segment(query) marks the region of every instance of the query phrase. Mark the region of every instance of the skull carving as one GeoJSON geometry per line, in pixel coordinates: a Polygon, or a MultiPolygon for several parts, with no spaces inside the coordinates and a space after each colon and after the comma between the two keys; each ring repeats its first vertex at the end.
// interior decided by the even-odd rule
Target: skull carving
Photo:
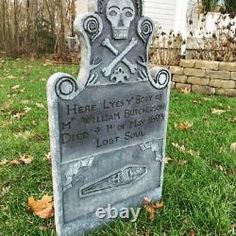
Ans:
{"type": "Polygon", "coordinates": [[[116,39],[127,39],[131,22],[134,20],[135,16],[135,9],[132,0],[109,0],[106,9],[106,15],[111,24],[113,33],[113,38],[116,39]]]}

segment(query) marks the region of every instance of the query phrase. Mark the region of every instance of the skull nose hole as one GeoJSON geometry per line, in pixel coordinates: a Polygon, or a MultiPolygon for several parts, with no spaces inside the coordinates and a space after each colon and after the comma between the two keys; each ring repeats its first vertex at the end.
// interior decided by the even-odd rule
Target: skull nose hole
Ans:
{"type": "Polygon", "coordinates": [[[124,27],[124,22],[121,14],[120,17],[118,24],[118,27],[124,27]]]}

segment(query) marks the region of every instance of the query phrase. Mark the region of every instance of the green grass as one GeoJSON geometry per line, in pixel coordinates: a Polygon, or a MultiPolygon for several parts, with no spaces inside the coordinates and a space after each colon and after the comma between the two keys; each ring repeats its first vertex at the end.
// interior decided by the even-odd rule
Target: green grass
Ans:
{"type": "MultiPolygon", "coordinates": [[[[231,143],[236,142],[236,99],[224,97],[206,97],[195,94],[184,94],[173,91],[171,96],[170,115],[168,130],[167,155],[173,159],[165,167],[164,191],[163,198],[165,205],[164,209],[157,213],[153,222],[149,221],[147,214],[143,209],[137,223],[118,220],[89,234],[90,235],[143,235],[148,232],[152,235],[188,235],[192,229],[198,235],[231,235],[231,225],[236,223],[236,179],[235,175],[236,167],[236,154],[229,151],[231,143]],[[176,126],[185,121],[191,122],[192,126],[188,131],[180,131],[176,126]],[[186,146],[187,151],[191,149],[199,153],[199,155],[192,155],[188,152],[184,152],[173,146],[173,143],[186,146]],[[223,115],[212,114],[212,108],[227,110],[223,115]]],[[[75,76],[77,75],[78,67],[65,65],[49,65],[42,62],[32,62],[24,60],[8,60],[0,63],[0,160],[6,159],[10,161],[18,158],[24,154],[34,156],[34,161],[29,165],[14,166],[7,164],[0,167],[0,234],[5,236],[12,235],[55,235],[54,223],[53,219],[46,220],[40,219],[30,213],[27,208],[27,200],[29,196],[41,197],[45,194],[52,194],[51,167],[44,157],[49,151],[49,145],[46,96],[46,81],[51,74],[59,71],[68,72],[75,76]],[[15,114],[23,112],[27,106],[31,110],[19,119],[13,118],[15,114]],[[4,188],[11,186],[9,192],[4,194],[4,188]],[[12,89],[14,85],[19,85],[18,89],[12,89]],[[36,104],[44,104],[42,108],[36,104]]]]}

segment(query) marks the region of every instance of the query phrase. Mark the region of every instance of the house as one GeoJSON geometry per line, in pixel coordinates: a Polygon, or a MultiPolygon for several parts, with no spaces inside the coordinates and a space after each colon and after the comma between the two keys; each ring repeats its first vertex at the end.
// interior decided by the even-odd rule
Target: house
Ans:
{"type": "Polygon", "coordinates": [[[161,27],[163,31],[168,32],[172,30],[177,33],[177,32],[181,32],[185,37],[186,33],[186,20],[187,6],[188,0],[144,0],[144,14],[149,17],[153,19],[156,25],[161,27]]]}
{"type": "MultiPolygon", "coordinates": [[[[176,32],[181,32],[185,37],[186,35],[186,22],[187,4],[189,0],[144,0],[144,12],[145,16],[147,16],[153,19],[156,25],[161,27],[162,31],[168,32],[172,30],[176,32]]],[[[92,0],[82,0],[84,1],[78,0],[80,1],[77,1],[78,10],[77,10],[79,14],[87,12],[89,8],[89,4],[92,0]]]]}

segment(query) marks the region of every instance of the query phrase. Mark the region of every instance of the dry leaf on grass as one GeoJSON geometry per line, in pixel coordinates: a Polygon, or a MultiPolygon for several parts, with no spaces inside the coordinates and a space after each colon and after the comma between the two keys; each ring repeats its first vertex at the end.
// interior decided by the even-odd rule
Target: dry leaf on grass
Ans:
{"type": "Polygon", "coordinates": [[[179,130],[184,131],[186,131],[192,127],[192,126],[193,125],[188,122],[184,122],[182,123],[178,126],[179,130]]]}
{"type": "Polygon", "coordinates": [[[5,101],[2,106],[1,110],[3,111],[7,111],[10,110],[11,106],[12,105],[10,101],[5,101]]]}
{"type": "Polygon", "coordinates": [[[236,123],[236,117],[235,117],[233,118],[232,119],[232,123],[236,123]]]}
{"type": "Polygon", "coordinates": [[[27,107],[26,106],[22,112],[15,113],[12,117],[13,118],[18,119],[18,120],[25,116],[31,109],[32,108],[27,107]]]}
{"type": "Polygon", "coordinates": [[[24,116],[25,116],[26,113],[24,112],[19,112],[17,113],[11,117],[17,119],[18,119],[18,120],[22,118],[24,116]]]}
{"type": "Polygon", "coordinates": [[[187,164],[187,161],[185,160],[178,160],[176,161],[177,165],[183,166],[187,164]]]}
{"type": "Polygon", "coordinates": [[[33,157],[28,155],[25,155],[21,156],[19,157],[21,158],[13,160],[9,163],[13,165],[19,165],[24,164],[28,165],[26,164],[31,164],[32,160],[33,162],[33,157]]]}
{"type": "Polygon", "coordinates": [[[37,103],[35,104],[37,108],[41,108],[42,109],[46,107],[41,103],[37,103]]]}
{"type": "Polygon", "coordinates": [[[2,187],[1,192],[1,196],[4,196],[9,193],[11,187],[9,186],[5,186],[7,187],[2,187]]]}
{"type": "Polygon", "coordinates": [[[31,164],[32,160],[33,162],[33,157],[28,155],[24,155],[22,156],[21,156],[19,160],[25,164],[31,164]]]}
{"type": "Polygon", "coordinates": [[[164,158],[164,163],[167,164],[172,161],[173,161],[173,159],[167,156],[164,158]]]}
{"type": "Polygon", "coordinates": [[[191,89],[187,88],[183,88],[185,89],[181,89],[180,92],[185,94],[189,94],[191,91],[191,89]]]}
{"type": "Polygon", "coordinates": [[[4,159],[0,161],[0,166],[3,166],[7,164],[8,162],[8,160],[4,159]]]}
{"type": "Polygon", "coordinates": [[[160,209],[164,207],[164,205],[163,201],[161,202],[158,201],[154,203],[154,201],[153,203],[149,197],[147,197],[145,198],[144,198],[144,202],[145,202],[147,203],[144,206],[149,216],[149,220],[153,221],[154,217],[155,217],[155,213],[160,209]],[[146,199],[146,201],[145,200],[146,199]]]}
{"type": "Polygon", "coordinates": [[[51,152],[48,152],[45,156],[44,160],[49,161],[47,162],[51,163],[51,152]]]}
{"type": "Polygon", "coordinates": [[[30,138],[31,134],[31,132],[27,131],[23,132],[20,132],[16,134],[13,135],[17,138],[19,138],[24,140],[28,140],[26,139],[30,138]]]}
{"type": "Polygon", "coordinates": [[[54,215],[53,201],[52,196],[44,195],[41,200],[35,200],[34,197],[29,197],[28,200],[28,205],[29,209],[33,212],[33,214],[38,216],[39,217],[44,219],[53,217],[54,215]]]}
{"type": "Polygon", "coordinates": [[[230,148],[231,152],[236,152],[236,142],[234,143],[232,143],[230,148]]]}
{"type": "Polygon", "coordinates": [[[21,85],[14,85],[16,86],[12,86],[11,89],[12,91],[16,91],[19,90],[20,86],[21,85]]]}
{"type": "Polygon", "coordinates": [[[227,111],[222,109],[217,109],[213,108],[212,110],[212,114],[222,115],[223,114],[227,111]]]}
{"type": "Polygon", "coordinates": [[[191,149],[187,149],[183,144],[182,146],[177,143],[172,143],[172,147],[173,146],[178,150],[183,153],[188,154],[192,156],[200,156],[200,155],[199,151],[195,151],[191,149]]]}

